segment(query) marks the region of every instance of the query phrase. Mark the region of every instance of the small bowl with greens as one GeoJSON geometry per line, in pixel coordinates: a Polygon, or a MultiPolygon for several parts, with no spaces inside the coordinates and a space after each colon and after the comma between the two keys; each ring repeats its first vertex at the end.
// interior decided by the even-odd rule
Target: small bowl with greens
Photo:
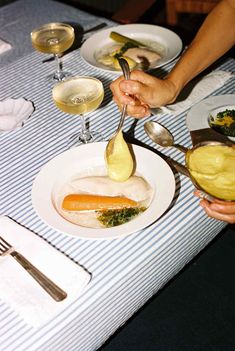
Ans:
{"type": "Polygon", "coordinates": [[[208,120],[210,127],[221,134],[222,134],[230,138],[230,139],[235,140],[235,105],[227,105],[229,106],[224,106],[215,109],[210,112],[208,120]]]}

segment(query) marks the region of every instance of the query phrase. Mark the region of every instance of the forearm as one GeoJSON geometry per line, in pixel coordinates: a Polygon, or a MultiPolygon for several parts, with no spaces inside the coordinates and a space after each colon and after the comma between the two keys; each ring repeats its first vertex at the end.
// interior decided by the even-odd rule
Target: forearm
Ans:
{"type": "Polygon", "coordinates": [[[233,46],[235,42],[235,0],[224,0],[219,3],[211,12],[207,17],[191,44],[187,50],[170,73],[167,78],[169,80],[176,86],[176,97],[182,89],[188,82],[213,63],[233,46]]]}
{"type": "Polygon", "coordinates": [[[127,113],[132,116],[139,118],[150,115],[150,108],[164,106],[175,101],[180,92],[187,83],[214,62],[233,46],[235,42],[235,0],[222,0],[209,14],[189,47],[165,79],[159,79],[144,72],[136,71],[131,71],[131,80],[123,80],[123,78],[119,78],[110,85],[114,97],[114,101],[121,107],[124,103],[128,105],[127,113]]]}

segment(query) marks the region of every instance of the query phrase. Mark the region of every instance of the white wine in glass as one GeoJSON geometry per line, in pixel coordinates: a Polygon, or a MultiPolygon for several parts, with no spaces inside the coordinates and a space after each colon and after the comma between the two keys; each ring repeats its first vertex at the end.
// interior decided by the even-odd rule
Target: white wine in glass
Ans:
{"type": "Polygon", "coordinates": [[[62,80],[66,77],[72,75],[68,72],[64,72],[61,67],[61,63],[60,58],[61,54],[63,53],[71,47],[74,41],[75,36],[73,27],[67,24],[63,23],[55,23],[57,22],[47,24],[35,29],[31,32],[31,36],[32,46],[37,50],[43,53],[53,54],[56,60],[57,64],[57,68],[55,72],[47,77],[47,80],[52,84],[62,80]]]}
{"type": "Polygon", "coordinates": [[[95,141],[102,141],[103,139],[102,135],[97,131],[90,131],[87,127],[86,120],[85,118],[87,114],[97,109],[100,105],[102,101],[104,96],[104,92],[103,85],[101,81],[95,78],[87,76],[75,76],[64,80],[55,85],[52,90],[52,96],[55,103],[58,108],[64,112],[71,114],[79,115],[81,122],[81,132],[71,136],[69,143],[70,147],[78,145],[82,143],[87,143],[95,141]]]}

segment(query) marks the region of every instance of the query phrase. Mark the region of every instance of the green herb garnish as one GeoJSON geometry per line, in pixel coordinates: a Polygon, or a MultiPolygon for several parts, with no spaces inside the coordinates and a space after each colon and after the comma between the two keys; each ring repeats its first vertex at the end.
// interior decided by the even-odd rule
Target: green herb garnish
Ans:
{"type": "Polygon", "coordinates": [[[125,223],[129,221],[135,217],[136,216],[145,211],[147,209],[144,207],[138,207],[134,208],[127,208],[115,210],[110,210],[99,212],[97,219],[106,227],[112,227],[120,225],[125,223]]]}
{"type": "Polygon", "coordinates": [[[210,116],[210,120],[209,123],[212,128],[218,132],[225,135],[230,136],[235,136],[235,110],[231,110],[227,109],[223,111],[222,111],[217,114],[215,118],[212,116],[210,116]]]}

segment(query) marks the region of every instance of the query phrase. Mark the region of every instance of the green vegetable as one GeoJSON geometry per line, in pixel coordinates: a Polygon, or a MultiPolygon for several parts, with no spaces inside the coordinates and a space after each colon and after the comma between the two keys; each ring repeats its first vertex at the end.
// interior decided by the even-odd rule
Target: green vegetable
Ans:
{"type": "Polygon", "coordinates": [[[222,111],[217,114],[215,118],[212,116],[210,116],[210,120],[209,123],[212,128],[218,132],[225,135],[230,136],[235,136],[235,110],[230,110],[226,109],[225,111],[222,111]]]}
{"type": "Polygon", "coordinates": [[[124,44],[127,43],[127,42],[132,44],[136,46],[134,47],[144,46],[145,46],[145,45],[133,39],[127,37],[116,32],[112,31],[109,36],[110,36],[110,38],[117,42],[124,43],[124,44]]]}
{"type": "Polygon", "coordinates": [[[125,223],[129,221],[139,214],[145,211],[147,209],[143,207],[139,208],[126,208],[118,210],[112,210],[102,211],[98,212],[99,214],[97,218],[105,227],[112,227],[120,225],[125,223]]]}

